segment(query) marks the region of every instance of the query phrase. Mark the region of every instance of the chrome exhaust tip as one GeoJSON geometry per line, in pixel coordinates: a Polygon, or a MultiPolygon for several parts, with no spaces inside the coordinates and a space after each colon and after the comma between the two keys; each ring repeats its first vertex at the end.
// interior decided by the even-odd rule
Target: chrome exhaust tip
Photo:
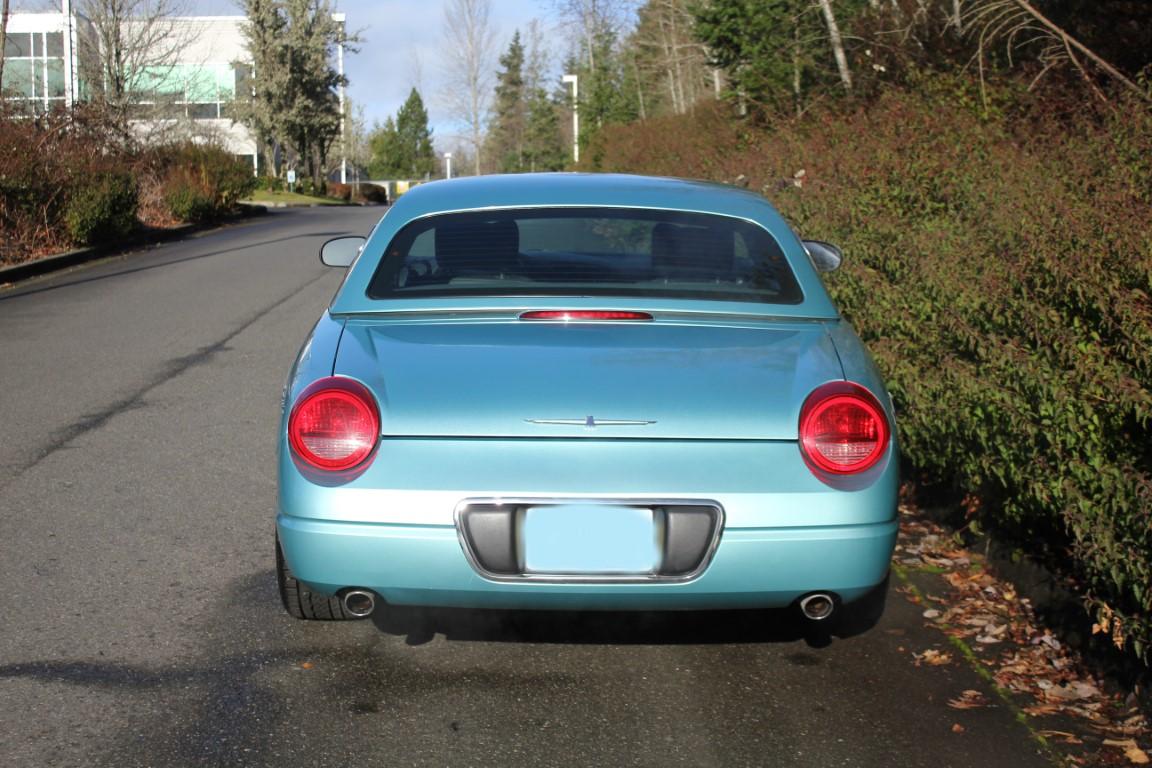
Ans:
{"type": "Polygon", "coordinates": [[[801,599],[799,603],[801,611],[806,618],[813,621],[822,621],[830,617],[835,609],[835,600],[833,596],[827,593],[813,593],[801,599]]]}
{"type": "Polygon", "coordinates": [[[355,617],[360,618],[369,616],[375,610],[375,595],[370,591],[359,589],[352,589],[344,593],[342,597],[342,603],[346,612],[355,617]]]}

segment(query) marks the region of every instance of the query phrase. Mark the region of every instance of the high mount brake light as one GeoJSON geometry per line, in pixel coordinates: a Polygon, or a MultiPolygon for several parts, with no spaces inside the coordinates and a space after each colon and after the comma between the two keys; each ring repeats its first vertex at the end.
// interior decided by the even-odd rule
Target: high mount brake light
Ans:
{"type": "Polygon", "coordinates": [[[887,450],[890,434],[888,419],[881,405],[872,393],[860,385],[849,382],[830,382],[819,387],[808,396],[802,408],[799,423],[799,437],[802,456],[814,471],[840,475],[858,474],[876,465],[887,450]]]}
{"type": "Polygon", "coordinates": [[[538,310],[525,312],[519,315],[519,320],[542,321],[585,322],[590,321],[650,321],[654,319],[650,313],[637,311],[578,310],[538,310]]]}
{"type": "Polygon", "coordinates": [[[352,469],[363,463],[374,451],[380,432],[380,419],[375,400],[365,386],[348,378],[330,377],[316,381],[303,392],[293,408],[288,423],[288,437],[291,448],[302,461],[317,469],[336,472],[352,469]]]}

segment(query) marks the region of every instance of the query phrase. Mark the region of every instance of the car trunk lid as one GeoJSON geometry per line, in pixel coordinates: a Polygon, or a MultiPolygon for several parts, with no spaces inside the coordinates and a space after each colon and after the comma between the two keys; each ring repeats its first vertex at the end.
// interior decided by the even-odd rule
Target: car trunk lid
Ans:
{"type": "Polygon", "coordinates": [[[821,323],[809,321],[689,321],[658,318],[652,322],[528,322],[511,319],[468,321],[446,315],[412,319],[350,318],[341,341],[334,372],[364,381],[379,398],[384,435],[613,439],[745,439],[796,440],[799,409],[808,393],[821,383],[842,378],[842,370],[833,345],[821,323]]]}

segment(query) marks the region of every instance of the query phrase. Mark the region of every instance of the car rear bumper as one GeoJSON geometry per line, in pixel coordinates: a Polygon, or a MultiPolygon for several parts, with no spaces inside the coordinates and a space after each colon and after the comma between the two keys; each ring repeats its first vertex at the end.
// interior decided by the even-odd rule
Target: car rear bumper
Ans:
{"type": "Polygon", "coordinates": [[[545,609],[703,609],[783,607],[810,591],[833,592],[849,603],[885,579],[897,531],[896,521],[852,526],[776,529],[725,529],[710,561],[700,574],[687,581],[654,580],[613,583],[580,581],[496,580],[483,576],[468,559],[456,527],[334,522],[281,516],[276,521],[281,544],[288,563],[298,579],[319,593],[332,594],[349,587],[372,589],[390,604],[454,607],[545,609]]]}

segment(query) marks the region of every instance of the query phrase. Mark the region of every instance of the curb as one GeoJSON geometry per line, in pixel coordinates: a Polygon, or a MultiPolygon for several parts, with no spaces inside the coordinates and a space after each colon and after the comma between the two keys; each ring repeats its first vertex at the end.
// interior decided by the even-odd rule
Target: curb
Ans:
{"type": "Polygon", "coordinates": [[[222,224],[267,214],[267,208],[256,205],[244,205],[241,211],[211,224],[185,224],[167,229],[148,229],[115,242],[77,249],[6,267],[0,267],[0,286],[15,283],[34,277],[65,269],[129,250],[141,246],[181,239],[196,232],[219,228],[222,224]]]}

